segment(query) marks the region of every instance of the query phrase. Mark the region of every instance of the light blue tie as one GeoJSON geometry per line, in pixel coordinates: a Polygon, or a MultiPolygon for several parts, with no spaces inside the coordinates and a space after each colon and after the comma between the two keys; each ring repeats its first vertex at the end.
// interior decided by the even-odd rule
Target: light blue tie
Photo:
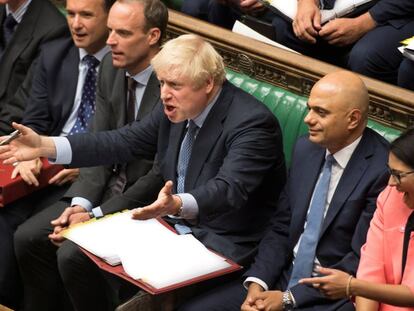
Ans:
{"type": "Polygon", "coordinates": [[[324,217],[324,213],[326,204],[331,175],[331,169],[335,160],[331,154],[326,157],[321,177],[320,178],[314,191],[314,193],[307,219],[306,227],[302,235],[301,241],[295,258],[292,272],[288,287],[289,288],[297,284],[301,278],[310,277],[312,273],[315,255],[321,229],[324,217]]]}
{"type": "Polygon", "coordinates": [[[188,124],[187,132],[182,142],[177,166],[177,193],[184,193],[184,186],[187,169],[188,165],[191,155],[193,145],[197,131],[198,127],[191,119],[188,124]]]}

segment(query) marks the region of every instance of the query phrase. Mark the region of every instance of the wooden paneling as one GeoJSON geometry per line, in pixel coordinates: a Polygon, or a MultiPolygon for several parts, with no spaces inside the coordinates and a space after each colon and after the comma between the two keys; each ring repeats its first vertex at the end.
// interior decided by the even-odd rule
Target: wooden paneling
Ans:
{"type": "MultiPolygon", "coordinates": [[[[309,57],[292,53],[240,35],[171,10],[167,35],[167,39],[175,37],[184,33],[196,33],[212,43],[223,57],[227,67],[246,74],[256,79],[267,82],[302,95],[308,95],[314,83],[327,73],[337,70],[341,68],[314,59],[309,57]]],[[[370,94],[370,118],[399,129],[405,129],[414,125],[414,92],[409,91],[362,75],[370,94]]]]}

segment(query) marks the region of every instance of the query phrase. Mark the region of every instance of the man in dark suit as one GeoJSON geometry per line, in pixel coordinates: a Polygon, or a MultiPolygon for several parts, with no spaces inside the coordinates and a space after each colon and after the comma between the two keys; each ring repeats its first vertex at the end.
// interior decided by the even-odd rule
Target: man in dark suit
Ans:
{"type": "MultiPolygon", "coordinates": [[[[64,37],[43,44],[41,54],[37,59],[37,63],[33,78],[28,77],[21,88],[26,93],[30,93],[30,98],[15,96],[14,101],[22,102],[19,106],[24,107],[28,101],[23,122],[41,134],[67,135],[76,125],[83,101],[83,88],[88,79],[89,68],[86,59],[94,57],[98,63],[110,49],[105,46],[107,30],[105,25],[109,9],[113,1],[95,0],[91,1],[83,0],[67,0],[67,7],[68,12],[67,21],[72,35],[72,39],[64,37]],[[33,88],[30,91],[30,85],[33,79],[33,88]],[[86,19],[84,12],[90,15],[86,19]]],[[[78,169],[65,169],[51,178],[49,187],[11,204],[0,211],[1,230],[0,241],[3,251],[0,268],[0,302],[12,306],[17,305],[21,301],[18,283],[19,279],[13,244],[13,234],[17,227],[31,216],[55,202],[63,195],[73,181],[78,175],[78,169]]],[[[40,158],[32,161],[24,161],[15,166],[12,177],[19,175],[29,184],[38,185],[36,176],[42,168],[40,158]]]]}
{"type": "MultiPolygon", "coordinates": [[[[285,168],[280,130],[277,120],[265,106],[254,98],[226,81],[222,59],[211,45],[194,35],[184,35],[168,42],[152,62],[160,82],[163,105],[159,105],[151,114],[140,122],[113,132],[102,132],[92,135],[63,138],[41,138],[28,128],[15,124],[24,134],[11,145],[23,147],[8,160],[26,159],[36,154],[60,159],[63,154],[70,155],[72,165],[94,165],[108,163],[123,163],[138,156],[152,156],[157,152],[158,169],[166,182],[155,202],[145,207],[136,209],[133,218],[142,219],[171,215],[175,216],[166,218],[175,225],[180,233],[191,233],[206,246],[248,267],[256,252],[258,244],[266,230],[271,215],[276,214],[277,230],[282,250],[287,239],[289,212],[274,206],[285,179],[285,168]],[[27,148],[20,144],[32,139],[35,148],[27,148]]],[[[72,274],[90,275],[90,268],[83,263],[84,269],[72,255],[73,250],[59,248],[59,265],[72,274]]],[[[102,299],[102,290],[98,293],[91,284],[87,289],[79,283],[66,284],[67,291],[76,295],[78,300],[89,300],[92,304],[102,299]]],[[[99,276],[95,275],[92,281],[99,287],[99,276]]],[[[3,157],[12,155],[7,150],[3,157]]],[[[3,152],[8,148],[0,147],[3,152]]]]}
{"type": "MultiPolygon", "coordinates": [[[[11,129],[11,121],[20,121],[24,112],[26,101],[13,100],[14,95],[23,96],[27,101],[28,95],[20,87],[27,75],[31,72],[30,67],[39,54],[41,45],[46,42],[56,38],[69,35],[64,17],[52,3],[48,0],[4,0],[0,2],[0,116],[0,133],[5,134],[9,133],[11,129]]],[[[27,83],[30,87],[30,78],[27,83]]]]}
{"type": "Polygon", "coordinates": [[[344,71],[340,71],[325,76],[312,89],[308,103],[309,111],[304,121],[309,127],[309,136],[299,138],[295,146],[292,162],[287,182],[278,202],[279,208],[287,208],[291,210],[291,220],[289,234],[289,252],[281,252],[278,238],[272,226],[260,244],[258,253],[252,266],[244,275],[243,279],[227,286],[217,288],[192,301],[182,310],[240,310],[240,305],[243,311],[264,310],[276,311],[281,310],[354,310],[353,304],[348,300],[330,300],[315,288],[297,283],[300,278],[318,274],[318,266],[337,268],[355,275],[359,260],[360,248],[364,244],[368,227],[376,206],[377,195],[386,185],[388,178],[386,167],[388,143],[378,134],[366,127],[369,97],[364,84],[356,74],[344,71]],[[330,162],[329,174],[325,175],[325,169],[330,162]]]}
{"type": "MultiPolygon", "coordinates": [[[[56,252],[62,252],[48,240],[50,239],[57,245],[63,242],[57,231],[69,225],[74,218],[84,220],[90,218],[90,213],[106,214],[113,209],[119,210],[149,204],[156,196],[160,187],[159,176],[146,173],[152,168],[153,157],[142,158],[138,157],[123,165],[87,168],[81,169],[79,178],[64,195],[62,199],[31,218],[19,227],[15,235],[15,249],[25,287],[25,305],[27,309],[57,310],[61,302],[62,286],[61,276],[58,269],[56,252]],[[56,228],[49,223],[54,219],[58,219],[53,222],[56,228]],[[134,199],[137,194],[141,194],[137,200],[134,199]]],[[[108,54],[104,59],[100,68],[97,90],[96,109],[93,125],[94,132],[116,129],[135,120],[139,121],[154,108],[159,101],[159,84],[150,64],[150,60],[158,52],[168,19],[168,10],[160,1],[141,1],[126,3],[119,1],[111,8],[108,18],[108,24],[111,30],[107,43],[111,48],[114,55],[108,54]],[[126,21],[125,15],[119,15],[124,9],[133,19],[126,21]],[[118,34],[123,31],[130,32],[128,39],[118,34]],[[132,80],[136,81],[136,86],[129,88],[132,80]],[[134,106],[130,111],[130,104],[134,106]],[[142,14],[145,9],[146,15],[142,14]]],[[[78,309],[82,308],[82,302],[70,295],[73,305],[78,309]]],[[[98,302],[93,302],[93,309],[103,310],[98,302]]],[[[83,275],[70,275],[70,277],[82,279],[87,276],[83,275]]],[[[34,117],[26,122],[29,126],[37,119],[34,117]]],[[[70,4],[74,0],[68,0],[68,12],[72,12],[70,4]]],[[[54,128],[60,128],[58,119],[55,125],[49,125],[54,128]]],[[[67,73],[71,67],[60,70],[67,73]]],[[[57,109],[56,113],[60,114],[63,109],[57,109]]],[[[103,0],[94,0],[100,3],[103,0]]]]}

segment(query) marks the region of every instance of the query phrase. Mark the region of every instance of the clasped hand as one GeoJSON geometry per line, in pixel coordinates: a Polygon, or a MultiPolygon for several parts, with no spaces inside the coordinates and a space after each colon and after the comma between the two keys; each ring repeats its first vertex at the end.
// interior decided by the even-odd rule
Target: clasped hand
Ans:
{"type": "Polygon", "coordinates": [[[255,283],[250,283],[249,288],[247,296],[241,307],[241,311],[255,311],[259,310],[268,311],[282,311],[283,308],[282,303],[282,299],[283,293],[280,291],[263,291],[263,288],[259,285],[255,283]]]}
{"type": "Polygon", "coordinates": [[[61,234],[62,231],[67,228],[71,225],[89,220],[90,217],[86,209],[79,205],[76,205],[71,207],[67,207],[61,215],[56,219],[51,221],[51,223],[54,227],[53,232],[48,236],[52,243],[58,246],[62,244],[65,239],[61,234]]]}

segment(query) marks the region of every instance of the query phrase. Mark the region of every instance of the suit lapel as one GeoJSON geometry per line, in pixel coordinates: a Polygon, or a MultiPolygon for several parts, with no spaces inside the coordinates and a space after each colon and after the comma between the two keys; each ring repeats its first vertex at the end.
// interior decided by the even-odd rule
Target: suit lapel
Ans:
{"type": "Polygon", "coordinates": [[[316,145],[313,145],[313,149],[306,153],[306,160],[301,161],[301,166],[298,170],[302,177],[298,179],[299,183],[295,187],[300,194],[296,198],[297,202],[293,205],[296,207],[292,211],[292,221],[291,225],[292,241],[295,245],[303,231],[310,203],[315,186],[319,176],[326,152],[326,150],[316,145]]]}
{"type": "Polygon", "coordinates": [[[61,105],[61,103],[69,103],[62,106],[62,114],[61,116],[62,120],[67,120],[72,110],[75,98],[78,80],[79,74],[79,63],[80,61],[78,48],[72,45],[66,60],[61,62],[61,73],[59,76],[61,80],[57,83],[55,85],[56,90],[59,90],[59,95],[60,99],[56,100],[56,105],[61,105]],[[58,87],[64,85],[64,88],[58,87]],[[70,100],[67,99],[70,98],[70,100]]]}
{"type": "MultiPolygon", "coordinates": [[[[13,66],[13,65],[16,60],[24,50],[31,40],[33,32],[36,27],[37,20],[39,16],[39,5],[35,4],[39,1],[32,1],[29,6],[21,22],[18,26],[8,46],[4,51],[2,59],[7,60],[0,62],[0,72],[5,75],[9,75],[13,66]]],[[[2,84],[4,85],[0,85],[0,97],[2,97],[5,91],[6,84],[2,84]]]]}
{"type": "Polygon", "coordinates": [[[214,146],[217,140],[221,135],[223,131],[223,120],[226,118],[228,109],[233,100],[233,91],[226,82],[223,86],[221,93],[219,97],[206,118],[202,127],[199,131],[196,139],[194,143],[193,148],[187,170],[185,182],[185,189],[192,189],[195,187],[197,179],[201,172],[204,164],[208,162],[208,158],[212,150],[214,150],[214,146]]]}
{"type": "Polygon", "coordinates": [[[357,185],[364,174],[368,166],[367,159],[372,156],[373,152],[372,145],[365,135],[363,135],[362,139],[353,153],[341,177],[331,201],[330,205],[323,223],[323,225],[320,236],[322,236],[343,206],[357,185]]]}
{"type": "MultiPolygon", "coordinates": [[[[110,91],[110,103],[114,112],[116,116],[117,128],[124,126],[127,122],[127,115],[126,117],[127,109],[126,107],[127,103],[127,87],[126,70],[117,70],[113,83],[112,91],[110,91]]],[[[112,66],[112,60],[110,64],[106,63],[109,66],[112,66]]],[[[102,71],[106,70],[106,68],[101,68],[102,71]]]]}
{"type": "Polygon", "coordinates": [[[175,124],[170,122],[171,129],[169,136],[169,145],[165,159],[168,159],[165,164],[166,166],[166,173],[169,179],[173,180],[174,186],[175,191],[176,189],[177,173],[177,169],[178,157],[186,125],[186,121],[175,124]]]}
{"type": "Polygon", "coordinates": [[[159,83],[157,78],[154,72],[151,75],[144,92],[140,107],[136,119],[139,121],[153,109],[158,101],[159,101],[160,95],[159,83]]]}

